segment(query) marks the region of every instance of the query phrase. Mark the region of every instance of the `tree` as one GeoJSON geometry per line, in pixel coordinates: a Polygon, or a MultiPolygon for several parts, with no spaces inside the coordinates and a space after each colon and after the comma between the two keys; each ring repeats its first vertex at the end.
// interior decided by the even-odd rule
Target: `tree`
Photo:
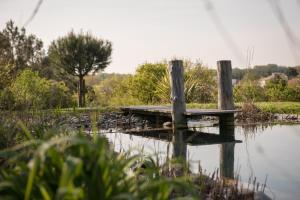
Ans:
{"type": "Polygon", "coordinates": [[[35,67],[33,66],[39,65],[44,55],[43,45],[42,41],[35,36],[31,34],[26,36],[25,28],[19,28],[15,26],[13,21],[6,22],[6,26],[0,33],[0,71],[1,79],[0,83],[1,83],[0,89],[5,87],[11,83],[14,78],[16,78],[19,73],[26,68],[31,67],[35,67]]]}
{"type": "Polygon", "coordinates": [[[105,68],[111,61],[112,44],[109,41],[93,37],[93,36],[87,33],[83,33],[75,34],[72,30],[67,36],[59,38],[55,41],[53,41],[49,47],[48,54],[49,58],[52,63],[61,67],[67,72],[72,75],[78,77],[78,106],[83,108],[84,104],[84,93],[85,89],[84,82],[84,77],[90,73],[95,73],[100,70],[105,68]]]}

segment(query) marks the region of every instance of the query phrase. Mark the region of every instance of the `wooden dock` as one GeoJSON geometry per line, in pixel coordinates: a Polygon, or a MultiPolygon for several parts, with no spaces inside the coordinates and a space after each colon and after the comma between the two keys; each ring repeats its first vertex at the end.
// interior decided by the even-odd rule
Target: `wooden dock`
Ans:
{"type": "MultiPolygon", "coordinates": [[[[121,108],[122,111],[129,114],[134,114],[152,116],[161,116],[169,118],[172,118],[172,108],[169,106],[128,106],[130,107],[125,107],[121,108]]],[[[231,114],[231,115],[240,111],[236,110],[229,110],[209,109],[185,109],[187,110],[183,113],[187,118],[191,118],[196,117],[194,118],[199,118],[203,116],[214,116],[218,117],[226,115],[231,114]]]]}
{"type": "Polygon", "coordinates": [[[236,111],[234,105],[232,83],[232,69],[230,60],[222,60],[217,62],[218,91],[218,109],[186,109],[185,95],[184,84],[184,69],[182,60],[172,60],[169,64],[168,68],[170,79],[170,90],[171,88],[170,100],[171,106],[135,106],[123,107],[122,111],[127,114],[136,114],[148,116],[155,116],[157,126],[161,122],[159,118],[167,118],[172,120],[172,127],[175,129],[183,129],[188,128],[187,119],[190,118],[200,118],[203,116],[215,116],[219,118],[219,123],[220,135],[230,138],[234,137],[234,113],[239,111],[236,111]]]}

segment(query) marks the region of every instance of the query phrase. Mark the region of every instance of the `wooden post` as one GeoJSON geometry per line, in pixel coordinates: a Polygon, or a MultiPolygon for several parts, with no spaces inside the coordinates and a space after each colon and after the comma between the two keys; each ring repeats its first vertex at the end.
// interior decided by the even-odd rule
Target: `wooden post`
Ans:
{"type": "MultiPolygon", "coordinates": [[[[218,85],[218,109],[223,110],[234,110],[233,92],[232,87],[232,72],[231,61],[229,60],[222,60],[217,62],[218,85]]],[[[226,137],[234,137],[234,114],[224,114],[219,117],[219,121],[220,135],[222,135],[226,137]]]]}
{"type": "Polygon", "coordinates": [[[176,128],[186,128],[187,126],[187,122],[186,118],[184,114],[186,111],[186,106],[184,92],[184,78],[183,61],[181,60],[174,60],[169,63],[169,72],[170,78],[171,92],[172,112],[172,119],[173,127],[176,128]]]}
{"type": "Polygon", "coordinates": [[[233,110],[234,108],[233,96],[232,85],[232,72],[231,61],[229,60],[222,60],[217,62],[218,83],[218,108],[222,110],[233,110]]]}

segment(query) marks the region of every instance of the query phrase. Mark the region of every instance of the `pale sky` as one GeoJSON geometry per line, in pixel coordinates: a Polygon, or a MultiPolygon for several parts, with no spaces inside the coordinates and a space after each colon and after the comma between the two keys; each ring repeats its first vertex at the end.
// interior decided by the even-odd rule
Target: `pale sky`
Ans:
{"type": "MultiPolygon", "coordinates": [[[[292,66],[300,64],[300,0],[283,0],[279,1],[285,18],[293,33],[297,37],[298,43],[290,42],[272,9],[270,2],[277,0],[211,0],[214,9],[208,9],[207,0],[92,0],[44,0],[37,14],[26,28],[28,33],[32,33],[42,39],[46,49],[52,40],[65,35],[72,29],[77,32],[81,30],[90,32],[95,36],[110,40],[113,44],[112,63],[106,68],[104,72],[133,73],[138,65],[147,62],[155,62],[175,58],[187,58],[193,60],[200,60],[208,66],[215,67],[218,59],[231,59],[233,67],[243,67],[246,63],[247,49],[254,49],[254,55],[251,64],[255,65],[273,63],[292,66]],[[216,25],[215,12],[222,24],[216,25]],[[232,41],[237,48],[227,44],[232,41]]],[[[0,29],[2,30],[9,19],[14,20],[17,25],[22,26],[32,14],[38,0],[0,0],[0,29]]]]}

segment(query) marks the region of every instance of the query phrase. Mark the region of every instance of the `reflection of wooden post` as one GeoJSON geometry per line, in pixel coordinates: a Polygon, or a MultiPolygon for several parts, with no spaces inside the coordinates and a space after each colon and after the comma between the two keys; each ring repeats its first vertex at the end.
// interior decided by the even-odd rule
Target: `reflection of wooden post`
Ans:
{"type": "Polygon", "coordinates": [[[219,117],[219,129],[220,135],[226,138],[229,138],[234,139],[235,130],[234,123],[234,114],[224,114],[219,117]]]}
{"type": "Polygon", "coordinates": [[[184,169],[186,165],[187,149],[187,145],[184,140],[184,135],[186,132],[186,130],[182,129],[173,129],[172,140],[173,147],[173,151],[172,158],[178,161],[174,164],[171,163],[171,169],[173,174],[177,176],[182,176],[184,173],[184,169]]]}
{"type": "Polygon", "coordinates": [[[187,127],[187,122],[186,118],[184,114],[186,111],[186,106],[184,92],[184,78],[183,61],[181,60],[174,60],[169,63],[170,84],[171,86],[171,90],[172,110],[172,117],[173,127],[176,128],[182,128],[187,127]]]}
{"type": "MultiPolygon", "coordinates": [[[[231,61],[229,60],[222,60],[217,62],[218,84],[218,109],[225,110],[234,110],[233,92],[232,87],[232,72],[231,61]]],[[[224,114],[219,117],[219,122],[220,134],[226,137],[230,137],[234,136],[234,131],[232,131],[232,129],[234,130],[234,114],[224,114]],[[225,129],[229,129],[228,131],[225,129]]]]}
{"type": "Polygon", "coordinates": [[[179,129],[173,129],[173,135],[172,139],[173,147],[173,153],[172,157],[175,158],[180,158],[185,161],[186,159],[187,149],[187,145],[184,140],[184,136],[185,130],[179,129]]]}
{"type": "Polygon", "coordinates": [[[220,148],[220,173],[221,177],[230,178],[234,179],[234,153],[235,143],[225,143],[220,145],[221,150],[220,148]]]}

